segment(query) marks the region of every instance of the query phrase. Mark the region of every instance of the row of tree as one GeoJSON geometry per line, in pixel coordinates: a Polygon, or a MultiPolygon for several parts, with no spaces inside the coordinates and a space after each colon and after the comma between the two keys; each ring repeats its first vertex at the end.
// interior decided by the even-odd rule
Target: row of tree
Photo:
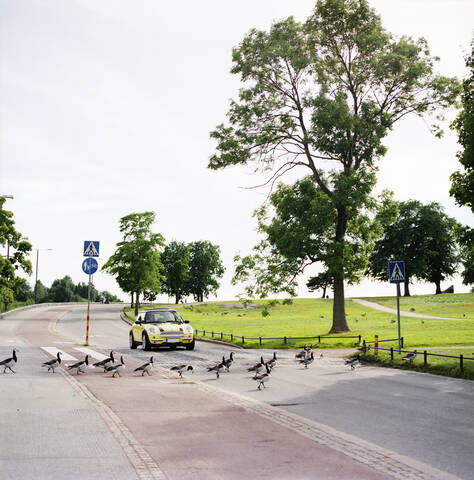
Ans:
{"type": "MultiPolygon", "coordinates": [[[[404,292],[405,296],[410,296],[410,282],[414,279],[435,283],[435,294],[441,293],[441,282],[455,274],[459,265],[463,266],[462,274],[464,283],[468,284],[470,277],[472,283],[472,262],[469,252],[459,240],[459,230],[463,228],[455,219],[446,215],[440,205],[435,202],[425,205],[415,200],[404,202],[398,202],[395,206],[397,210],[396,220],[386,225],[381,237],[376,241],[370,256],[366,274],[372,278],[388,282],[388,261],[404,259],[405,263],[405,273],[404,292]]],[[[325,298],[327,288],[332,288],[332,279],[327,271],[310,278],[307,283],[308,290],[312,291],[321,289],[325,298]]]]}
{"type": "MultiPolygon", "coordinates": [[[[33,302],[36,295],[36,303],[58,302],[62,303],[67,302],[83,302],[88,300],[88,283],[80,282],[75,285],[70,276],[64,276],[63,278],[54,280],[50,288],[46,287],[41,281],[37,281],[35,289],[32,289],[30,285],[26,282],[18,289],[16,296],[16,300],[22,302],[33,302]]],[[[121,301],[118,297],[105,290],[100,292],[91,284],[90,297],[90,301],[95,302],[108,303],[121,301]]]]}
{"type": "Polygon", "coordinates": [[[184,297],[191,294],[198,301],[203,301],[204,297],[217,291],[219,286],[218,279],[224,274],[224,268],[220,259],[220,248],[207,241],[196,241],[189,244],[172,240],[167,246],[161,234],[152,232],[152,227],[157,215],[153,212],[142,213],[133,213],[123,217],[119,221],[119,229],[123,236],[122,241],[117,244],[116,250],[103,266],[103,270],[115,276],[117,282],[122,290],[130,294],[132,303],[135,307],[135,314],[138,314],[141,294],[145,300],[153,301],[159,293],[175,296],[176,304],[184,297]]]}

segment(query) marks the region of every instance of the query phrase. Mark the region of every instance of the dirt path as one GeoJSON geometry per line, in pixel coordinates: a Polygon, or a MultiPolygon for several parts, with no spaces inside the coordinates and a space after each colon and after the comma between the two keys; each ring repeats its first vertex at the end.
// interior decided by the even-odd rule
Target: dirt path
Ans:
{"type": "MultiPolygon", "coordinates": [[[[383,306],[376,303],[360,299],[353,298],[352,301],[360,304],[370,308],[382,311],[389,313],[397,314],[397,310],[395,309],[383,306]]],[[[454,320],[456,319],[445,317],[440,317],[421,314],[414,313],[412,312],[400,311],[400,315],[405,316],[418,318],[435,319],[454,320]]]]}

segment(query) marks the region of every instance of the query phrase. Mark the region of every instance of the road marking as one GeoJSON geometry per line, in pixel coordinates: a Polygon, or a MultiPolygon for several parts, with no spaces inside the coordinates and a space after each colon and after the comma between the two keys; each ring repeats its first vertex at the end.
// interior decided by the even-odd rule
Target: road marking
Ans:
{"type": "Polygon", "coordinates": [[[41,349],[42,349],[51,355],[55,357],[56,357],[58,352],[62,353],[61,359],[66,361],[70,361],[73,360],[77,361],[78,359],[59,349],[55,347],[41,347],[41,349]]]}
{"type": "Polygon", "coordinates": [[[74,349],[79,351],[85,354],[87,354],[93,358],[98,360],[100,361],[110,357],[103,354],[90,349],[85,347],[74,347],[74,349]]]}

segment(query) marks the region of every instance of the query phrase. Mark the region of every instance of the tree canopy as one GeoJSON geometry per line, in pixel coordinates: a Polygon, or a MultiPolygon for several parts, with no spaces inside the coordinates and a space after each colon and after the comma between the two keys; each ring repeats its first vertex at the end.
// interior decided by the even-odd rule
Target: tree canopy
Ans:
{"type": "Polygon", "coordinates": [[[159,290],[163,277],[163,267],[160,257],[160,252],[164,245],[163,235],[150,231],[156,216],[154,212],[145,212],[143,213],[133,213],[121,218],[119,222],[123,240],[117,244],[117,248],[115,252],[102,267],[103,270],[115,276],[117,282],[122,290],[136,295],[135,308],[135,314],[138,315],[139,303],[139,296],[146,290],[159,290]]]}
{"type": "Polygon", "coordinates": [[[17,294],[24,286],[26,280],[18,275],[19,271],[29,275],[32,273],[32,266],[28,256],[31,251],[32,247],[31,243],[23,237],[21,233],[16,230],[12,212],[4,209],[5,198],[0,196],[0,246],[5,247],[7,252],[6,257],[0,256],[0,301],[3,303],[5,311],[9,304],[13,302],[17,294]]]}
{"type": "Polygon", "coordinates": [[[384,281],[388,281],[388,261],[405,261],[405,297],[410,295],[409,285],[413,278],[435,283],[437,293],[441,293],[440,282],[455,274],[459,259],[454,232],[456,221],[445,214],[440,205],[434,202],[424,205],[420,202],[415,200],[398,203],[399,216],[393,223],[387,225],[381,238],[377,241],[371,257],[368,272],[372,277],[384,281]]]}
{"type": "Polygon", "coordinates": [[[162,261],[164,268],[164,274],[165,278],[161,287],[161,291],[166,294],[175,296],[175,303],[178,304],[182,298],[188,294],[188,287],[189,273],[188,275],[190,253],[189,248],[184,242],[172,241],[165,248],[162,255],[162,261]]]}
{"type": "MultiPolygon", "coordinates": [[[[399,120],[409,114],[429,117],[437,111],[454,103],[459,90],[458,81],[434,73],[435,58],[430,55],[425,39],[414,40],[408,37],[396,38],[383,28],[379,17],[365,0],[319,0],[313,13],[303,25],[291,17],[274,24],[269,32],[253,29],[233,51],[232,73],[239,75],[244,86],[240,91],[238,100],[231,101],[227,125],[221,124],[210,135],[217,142],[216,153],[210,157],[209,168],[220,169],[239,164],[251,164],[262,171],[272,171],[266,184],[273,185],[287,172],[297,169],[309,171],[312,180],[326,198],[327,214],[334,232],[330,247],[334,259],[339,259],[332,271],[334,282],[333,332],[348,331],[344,303],[344,285],[346,266],[354,260],[346,255],[349,218],[358,216],[352,211],[361,209],[360,192],[369,193],[375,184],[376,160],[385,153],[383,139],[399,120]]],[[[440,134],[439,126],[432,124],[433,132],[440,134]]]]}
{"type": "Polygon", "coordinates": [[[190,254],[189,261],[188,283],[189,285],[188,290],[193,296],[196,301],[201,302],[211,293],[215,293],[219,287],[218,279],[224,274],[224,267],[220,258],[220,250],[219,246],[215,245],[208,241],[196,241],[189,244],[189,250],[190,254]]]}

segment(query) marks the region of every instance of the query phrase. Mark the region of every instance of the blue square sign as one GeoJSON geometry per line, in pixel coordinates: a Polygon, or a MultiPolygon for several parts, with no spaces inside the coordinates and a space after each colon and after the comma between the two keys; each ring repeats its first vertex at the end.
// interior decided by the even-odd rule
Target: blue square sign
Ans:
{"type": "Polygon", "coordinates": [[[390,261],[389,264],[389,279],[390,283],[404,283],[405,281],[405,268],[404,261],[390,261]]]}
{"type": "Polygon", "coordinates": [[[90,257],[98,257],[99,255],[99,241],[84,241],[84,245],[83,256],[90,257]]]}

